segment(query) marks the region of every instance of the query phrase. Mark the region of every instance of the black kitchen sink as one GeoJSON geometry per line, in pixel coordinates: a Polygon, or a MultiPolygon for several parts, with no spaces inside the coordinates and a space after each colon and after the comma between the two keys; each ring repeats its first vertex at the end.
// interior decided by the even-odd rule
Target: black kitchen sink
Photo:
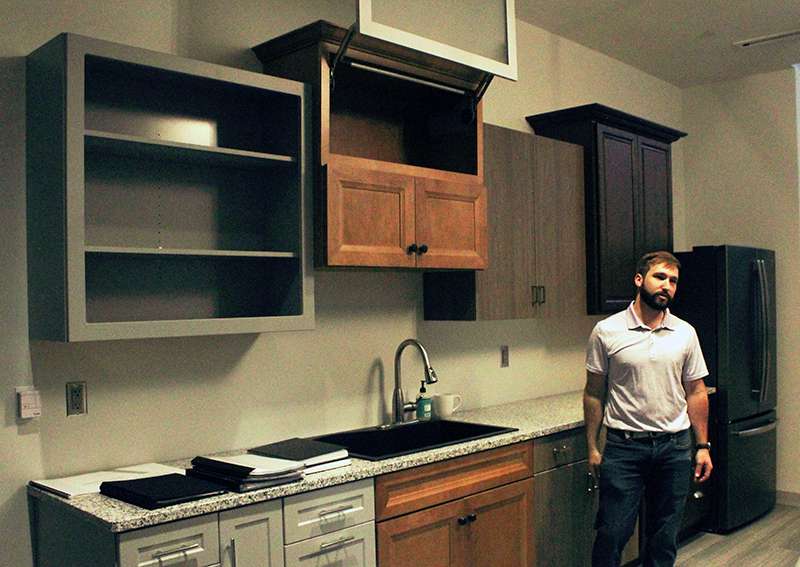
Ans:
{"type": "Polygon", "coordinates": [[[389,426],[372,427],[336,433],[315,437],[314,439],[339,445],[346,448],[351,456],[367,460],[375,461],[491,436],[516,431],[516,428],[505,427],[447,420],[433,420],[406,423],[389,426]]]}

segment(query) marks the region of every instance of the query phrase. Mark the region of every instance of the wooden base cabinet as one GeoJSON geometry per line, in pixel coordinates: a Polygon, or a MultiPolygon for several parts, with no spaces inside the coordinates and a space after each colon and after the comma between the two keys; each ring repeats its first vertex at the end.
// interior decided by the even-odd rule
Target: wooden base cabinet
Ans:
{"type": "Polygon", "coordinates": [[[378,525],[378,557],[380,567],[415,567],[422,565],[429,567],[529,567],[533,556],[533,542],[529,536],[533,529],[533,479],[526,479],[449,503],[383,522],[378,525]]]}

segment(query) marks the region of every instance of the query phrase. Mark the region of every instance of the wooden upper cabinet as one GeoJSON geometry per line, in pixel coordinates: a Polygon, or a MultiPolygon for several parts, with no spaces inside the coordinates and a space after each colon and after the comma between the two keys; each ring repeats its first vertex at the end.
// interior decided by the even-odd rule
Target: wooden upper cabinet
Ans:
{"type": "Polygon", "coordinates": [[[425,317],[430,320],[499,320],[544,317],[578,316],[585,311],[585,265],[583,175],[583,152],[579,146],[497,126],[485,125],[485,178],[487,197],[488,246],[491,262],[485,271],[475,273],[431,272],[424,275],[425,317]]]}
{"type": "Polygon", "coordinates": [[[315,216],[315,261],[318,266],[346,266],[483,269],[487,264],[485,191],[483,187],[482,108],[473,95],[487,77],[488,73],[356,33],[338,61],[336,56],[347,34],[345,29],[319,21],[254,47],[266,73],[311,83],[314,100],[312,131],[317,168],[315,216]]]}
{"type": "Polygon", "coordinates": [[[633,275],[638,258],[650,250],[672,250],[671,143],[687,134],[596,103],[527,117],[537,134],[582,145],[584,149],[584,164],[586,224],[587,309],[589,314],[612,313],[625,308],[634,295],[633,275]]]}

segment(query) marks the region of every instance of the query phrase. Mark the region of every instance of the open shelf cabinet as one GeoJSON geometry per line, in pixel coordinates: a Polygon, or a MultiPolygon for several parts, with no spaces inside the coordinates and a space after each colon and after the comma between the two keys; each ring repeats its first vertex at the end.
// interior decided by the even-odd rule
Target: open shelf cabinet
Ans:
{"type": "Polygon", "coordinates": [[[310,170],[309,95],[301,83],[63,33],[28,56],[28,247],[30,336],[35,339],[74,341],[257,332],[314,328],[310,232],[310,170]]]}

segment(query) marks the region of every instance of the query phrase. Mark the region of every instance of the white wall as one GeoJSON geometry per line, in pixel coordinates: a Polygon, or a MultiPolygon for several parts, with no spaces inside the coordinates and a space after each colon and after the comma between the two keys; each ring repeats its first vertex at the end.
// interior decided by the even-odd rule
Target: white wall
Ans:
{"type": "MultiPolygon", "coordinates": [[[[317,329],[313,331],[256,335],[65,344],[31,343],[27,340],[25,232],[24,55],[63,30],[258,71],[248,47],[321,17],[346,26],[354,19],[353,3],[339,0],[274,1],[148,0],[109,3],[103,0],[5,0],[0,6],[0,222],[5,230],[0,245],[2,293],[0,297],[0,362],[4,417],[0,429],[0,532],[4,545],[0,565],[24,567],[30,563],[24,484],[28,480],[152,460],[164,460],[260,443],[292,435],[304,435],[378,423],[383,419],[391,388],[394,347],[406,336],[423,336],[441,379],[440,390],[461,390],[469,407],[577,389],[583,384],[582,347],[594,319],[456,324],[421,324],[421,275],[410,272],[318,272],[316,284],[317,329]],[[34,383],[43,393],[44,417],[26,425],[15,420],[13,386],[34,383]],[[89,393],[89,415],[66,418],[64,414],[64,382],[85,379],[89,393]],[[498,344],[511,344],[511,368],[499,370],[498,344]]],[[[486,96],[485,121],[527,131],[525,115],[595,100],[681,129],[680,90],[604,56],[520,22],[518,26],[520,81],[514,84],[497,78],[486,96]]],[[[682,143],[675,145],[676,243],[682,230],[682,143]]],[[[404,356],[408,386],[421,369],[415,355],[404,356]]]]}
{"type": "Polygon", "coordinates": [[[755,75],[738,80],[691,88],[684,90],[684,123],[691,125],[692,135],[687,140],[685,148],[687,217],[686,221],[688,240],[694,245],[727,243],[771,248],[776,251],[777,271],[779,422],[778,445],[778,489],[800,493],[800,454],[797,433],[800,429],[800,416],[796,410],[796,401],[800,395],[800,351],[797,347],[797,323],[800,319],[800,304],[797,300],[796,282],[800,280],[800,184],[798,180],[798,146],[797,89],[794,69],[755,75]]]}

